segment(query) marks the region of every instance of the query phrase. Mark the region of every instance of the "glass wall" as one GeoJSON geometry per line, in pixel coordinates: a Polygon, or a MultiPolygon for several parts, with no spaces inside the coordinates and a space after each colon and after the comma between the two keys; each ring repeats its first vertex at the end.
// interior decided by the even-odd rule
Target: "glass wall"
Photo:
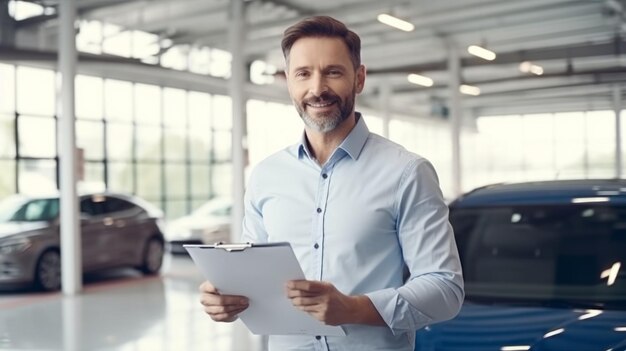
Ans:
{"type": "MultiPolygon", "coordinates": [[[[84,175],[79,184],[80,191],[112,191],[137,195],[163,209],[169,218],[178,217],[189,212],[214,196],[230,194],[231,164],[230,138],[232,125],[231,101],[229,97],[97,77],[77,75],[76,80],[76,142],[84,160],[82,171],[84,175]]],[[[50,70],[0,64],[0,168],[0,198],[15,193],[42,194],[56,191],[58,182],[57,122],[55,96],[55,72],[50,70]]]]}
{"type": "MultiPolygon", "coordinates": [[[[84,179],[79,183],[82,191],[112,191],[138,195],[163,209],[170,218],[186,214],[212,197],[231,194],[232,178],[231,148],[232,120],[230,97],[172,88],[97,77],[79,75],[76,79],[76,125],[77,147],[82,150],[84,179]]],[[[615,158],[615,116],[611,110],[569,113],[478,117],[476,130],[463,129],[461,139],[463,191],[490,183],[536,180],[614,177],[615,158]]],[[[57,190],[58,178],[57,123],[55,96],[55,71],[0,63],[0,168],[0,198],[15,193],[45,193],[57,190]]],[[[247,145],[249,149],[249,169],[274,152],[299,141],[303,130],[302,123],[292,105],[254,100],[247,102],[247,145]]],[[[437,169],[444,196],[452,198],[452,182],[450,128],[445,121],[393,118],[389,126],[390,139],[429,159],[437,169]]],[[[365,112],[365,117],[371,132],[382,134],[383,119],[365,112]]]]}

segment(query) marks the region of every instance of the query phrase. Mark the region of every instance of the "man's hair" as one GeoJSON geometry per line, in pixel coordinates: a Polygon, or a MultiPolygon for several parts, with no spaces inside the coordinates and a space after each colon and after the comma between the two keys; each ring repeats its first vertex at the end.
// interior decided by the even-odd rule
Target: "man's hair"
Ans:
{"type": "Polygon", "coordinates": [[[359,36],[355,33],[347,28],[343,23],[329,16],[314,16],[302,20],[286,29],[284,33],[281,45],[284,57],[288,64],[290,51],[294,43],[301,38],[312,37],[318,37],[339,38],[345,43],[349,51],[350,57],[355,70],[361,65],[360,52],[361,42],[359,36]]]}

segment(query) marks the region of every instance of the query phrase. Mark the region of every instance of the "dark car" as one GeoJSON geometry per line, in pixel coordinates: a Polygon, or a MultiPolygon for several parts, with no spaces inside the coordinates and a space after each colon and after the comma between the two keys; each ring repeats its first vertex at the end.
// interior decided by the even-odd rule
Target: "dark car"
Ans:
{"type": "Polygon", "coordinates": [[[626,345],[626,180],[579,180],[575,181],[554,181],[496,185],[479,188],[462,196],[450,204],[450,220],[453,226],[464,272],[466,299],[460,314],[452,320],[432,325],[418,331],[415,350],[424,351],[478,350],[483,351],[548,351],[625,351],[626,345]]]}
{"type": "MultiPolygon", "coordinates": [[[[117,194],[106,193],[84,195],[80,197],[80,213],[83,273],[118,267],[135,267],[147,274],[156,274],[161,268],[164,250],[164,239],[160,223],[162,215],[161,211],[138,198],[117,194]]],[[[61,287],[59,213],[59,197],[34,197],[15,195],[0,201],[0,287],[13,287],[33,284],[42,290],[57,290],[61,287]]]]}

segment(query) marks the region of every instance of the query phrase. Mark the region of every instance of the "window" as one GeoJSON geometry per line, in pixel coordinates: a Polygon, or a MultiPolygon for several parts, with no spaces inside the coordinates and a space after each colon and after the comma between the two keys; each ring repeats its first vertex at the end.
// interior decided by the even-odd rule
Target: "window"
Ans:
{"type": "MultiPolygon", "coordinates": [[[[104,142],[103,123],[100,121],[86,121],[78,120],[76,123],[76,143],[78,147],[84,150],[84,158],[90,160],[102,160],[104,157],[104,142]]],[[[113,136],[117,139],[118,136],[113,136]]]]}
{"type": "Polygon", "coordinates": [[[106,79],[104,83],[105,109],[106,119],[111,120],[131,122],[133,114],[133,88],[132,83],[118,80],[106,79]]]}
{"type": "Polygon", "coordinates": [[[21,222],[24,221],[28,222],[41,221],[50,221],[56,218],[59,213],[59,203],[58,199],[36,199],[28,202],[20,208],[10,220],[11,221],[21,222]]]}
{"type": "Polygon", "coordinates": [[[25,157],[52,158],[56,156],[56,135],[55,120],[48,117],[37,117],[20,115],[18,119],[20,156],[25,157]]]}
{"type": "Polygon", "coordinates": [[[107,213],[121,212],[126,211],[137,208],[137,206],[132,203],[122,199],[115,197],[108,196],[106,201],[106,205],[107,213]]]}
{"type": "Polygon", "coordinates": [[[95,195],[87,198],[82,199],[80,202],[80,212],[89,216],[99,216],[103,215],[107,213],[105,205],[105,201],[104,196],[99,195],[95,195]]]}
{"type": "Polygon", "coordinates": [[[133,127],[131,124],[109,123],[107,125],[107,155],[110,160],[129,160],[132,158],[133,150],[133,127]]]}
{"type": "Polygon", "coordinates": [[[532,205],[452,209],[450,215],[464,270],[467,298],[473,299],[544,300],[571,302],[581,301],[588,304],[599,303],[623,303],[626,285],[625,276],[617,274],[616,281],[609,284],[605,271],[615,266],[616,262],[625,262],[626,228],[626,210],[623,206],[599,205],[532,205]]]}
{"type": "Polygon", "coordinates": [[[16,183],[15,174],[16,176],[15,167],[16,163],[12,160],[4,160],[0,159],[0,168],[3,172],[0,172],[0,199],[1,199],[11,194],[14,194],[16,189],[16,183]]]}
{"type": "Polygon", "coordinates": [[[15,70],[13,65],[0,64],[0,96],[3,96],[0,99],[0,114],[5,113],[13,114],[15,110],[15,70]]]}
{"type": "Polygon", "coordinates": [[[161,91],[158,86],[142,84],[135,84],[135,119],[138,124],[161,125],[161,91]]]}
{"type": "Polygon", "coordinates": [[[14,134],[15,118],[13,115],[9,115],[0,113],[0,140],[3,140],[0,144],[0,158],[11,158],[15,157],[15,139],[14,134]]]}
{"type": "Polygon", "coordinates": [[[110,162],[108,165],[108,189],[113,191],[126,194],[130,194],[134,193],[134,189],[133,184],[135,178],[133,169],[133,165],[131,163],[115,162],[110,162]]]}
{"type": "Polygon", "coordinates": [[[51,160],[21,160],[18,167],[19,177],[18,182],[19,186],[18,193],[31,194],[37,195],[42,194],[49,194],[57,190],[57,176],[56,162],[51,160]]]}
{"type": "Polygon", "coordinates": [[[103,84],[101,78],[81,75],[76,75],[76,95],[75,99],[76,109],[76,116],[80,118],[93,119],[102,119],[103,115],[103,84]]]}
{"type": "Polygon", "coordinates": [[[55,113],[55,75],[54,71],[27,67],[22,66],[18,66],[17,71],[17,111],[22,114],[31,114],[47,116],[53,116],[55,113]],[[36,97],[36,104],[34,98],[34,97],[36,97]]]}

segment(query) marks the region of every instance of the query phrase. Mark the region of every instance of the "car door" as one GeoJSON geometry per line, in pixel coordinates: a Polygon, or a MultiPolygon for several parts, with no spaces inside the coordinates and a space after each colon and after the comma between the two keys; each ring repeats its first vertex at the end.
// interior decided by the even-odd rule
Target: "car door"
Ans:
{"type": "Polygon", "coordinates": [[[106,201],[106,210],[108,221],[107,233],[110,246],[111,257],[115,259],[117,264],[135,264],[140,260],[148,233],[145,231],[147,217],[142,209],[136,205],[130,202],[115,196],[108,195],[106,201]]]}
{"type": "Polygon", "coordinates": [[[80,205],[81,219],[82,257],[84,270],[88,271],[104,267],[110,262],[110,241],[107,235],[107,229],[109,220],[106,219],[106,213],[104,205],[105,197],[100,195],[91,195],[81,198],[80,205]]]}

